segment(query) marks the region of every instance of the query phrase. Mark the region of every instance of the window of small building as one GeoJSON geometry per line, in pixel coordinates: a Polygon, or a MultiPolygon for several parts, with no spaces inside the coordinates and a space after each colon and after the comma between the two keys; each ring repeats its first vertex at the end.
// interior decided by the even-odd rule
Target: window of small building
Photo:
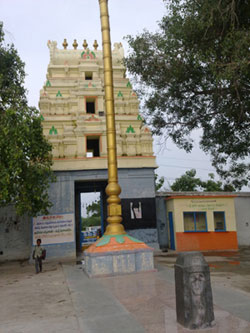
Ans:
{"type": "Polygon", "coordinates": [[[214,227],[215,231],[224,231],[226,230],[225,219],[225,212],[221,212],[217,211],[219,212],[213,212],[214,220],[214,227]]]}
{"type": "Polygon", "coordinates": [[[86,98],[86,113],[93,114],[95,114],[95,99],[93,98],[86,98]]]}
{"type": "Polygon", "coordinates": [[[91,72],[85,72],[85,80],[92,80],[93,78],[93,73],[91,72]]]}
{"type": "Polygon", "coordinates": [[[206,216],[206,212],[185,212],[183,213],[184,225],[184,231],[187,232],[202,232],[207,231],[207,225],[206,216]]]}
{"type": "Polygon", "coordinates": [[[89,136],[91,137],[87,137],[87,152],[86,156],[89,157],[99,157],[100,155],[100,138],[95,136],[89,136]]]}

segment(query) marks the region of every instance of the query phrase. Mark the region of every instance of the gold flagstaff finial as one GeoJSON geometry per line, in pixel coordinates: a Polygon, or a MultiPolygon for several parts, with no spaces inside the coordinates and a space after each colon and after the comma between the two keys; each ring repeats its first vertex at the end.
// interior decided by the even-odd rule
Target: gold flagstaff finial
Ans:
{"type": "Polygon", "coordinates": [[[83,46],[84,49],[86,50],[88,46],[88,42],[87,44],[86,39],[84,39],[83,46]]]}
{"type": "Polygon", "coordinates": [[[67,49],[68,43],[67,44],[67,40],[65,37],[63,44],[61,45],[65,48],[63,49],[67,49]]]}
{"type": "Polygon", "coordinates": [[[99,46],[96,39],[95,41],[94,39],[94,43],[93,46],[96,51],[98,47],[99,46]]]}
{"type": "Polygon", "coordinates": [[[103,55],[104,71],[105,102],[106,112],[107,149],[108,151],[108,185],[106,188],[106,192],[108,196],[107,203],[108,201],[108,216],[107,220],[108,224],[104,235],[120,235],[126,233],[122,224],[121,200],[119,196],[121,189],[118,183],[117,158],[116,147],[115,117],[114,108],[113,76],[112,62],[109,18],[108,11],[107,0],[99,0],[101,22],[102,34],[103,55]]]}
{"type": "Polygon", "coordinates": [[[75,50],[77,49],[78,45],[77,41],[78,40],[74,39],[74,43],[72,45],[75,50]]]}

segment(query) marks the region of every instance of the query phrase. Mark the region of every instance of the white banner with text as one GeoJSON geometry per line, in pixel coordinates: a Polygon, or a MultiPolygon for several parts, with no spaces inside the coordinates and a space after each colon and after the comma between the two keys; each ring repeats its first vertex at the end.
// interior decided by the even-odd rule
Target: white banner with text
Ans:
{"type": "Polygon", "coordinates": [[[47,215],[35,217],[33,219],[33,245],[35,245],[37,239],[41,239],[43,245],[48,244],[54,244],[70,242],[74,242],[74,228],[75,230],[74,221],[74,214],[71,213],[67,214],[63,214],[47,215]]]}

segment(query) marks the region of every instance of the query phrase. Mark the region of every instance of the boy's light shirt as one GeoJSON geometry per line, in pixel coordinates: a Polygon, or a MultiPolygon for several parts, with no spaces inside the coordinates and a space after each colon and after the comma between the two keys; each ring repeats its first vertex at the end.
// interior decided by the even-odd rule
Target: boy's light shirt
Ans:
{"type": "Polygon", "coordinates": [[[35,246],[35,249],[34,258],[41,257],[42,255],[43,248],[40,246],[35,246]]]}

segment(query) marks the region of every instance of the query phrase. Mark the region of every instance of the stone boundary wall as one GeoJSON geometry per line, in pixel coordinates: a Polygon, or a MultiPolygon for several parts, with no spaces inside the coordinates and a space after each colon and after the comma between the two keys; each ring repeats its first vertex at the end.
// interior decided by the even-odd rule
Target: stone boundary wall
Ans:
{"type": "Polygon", "coordinates": [[[28,216],[18,216],[15,211],[14,206],[9,206],[5,207],[1,207],[0,210],[0,262],[12,260],[24,260],[29,259],[30,255],[31,241],[31,218],[28,216]]]}

